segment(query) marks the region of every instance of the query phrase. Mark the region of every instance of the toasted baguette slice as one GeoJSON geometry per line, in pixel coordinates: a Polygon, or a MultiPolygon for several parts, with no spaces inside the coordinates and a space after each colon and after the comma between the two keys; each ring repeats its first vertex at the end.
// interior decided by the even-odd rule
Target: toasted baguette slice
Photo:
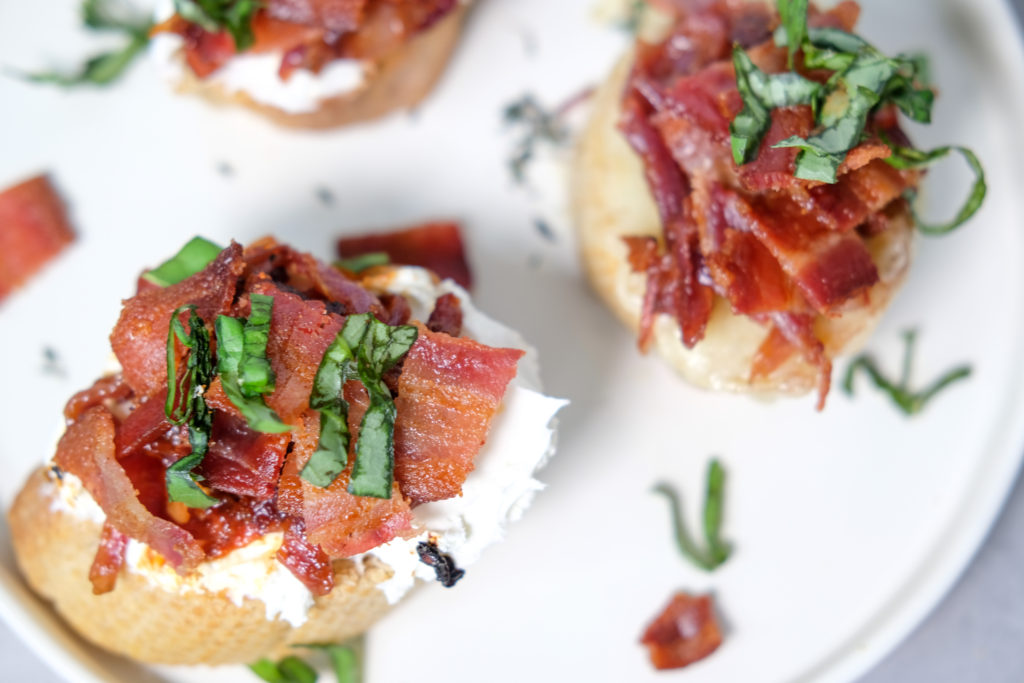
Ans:
{"type": "Polygon", "coordinates": [[[16,498],[8,516],[17,562],[32,588],[51,603],[76,632],[101,647],[146,663],[210,665],[251,662],[266,656],[279,656],[292,644],[340,642],[364,631],[388,610],[388,601],[376,586],[392,576],[389,566],[369,555],[360,566],[348,559],[334,562],[335,586],[329,595],[316,598],[307,621],[297,628],[280,618],[268,619],[263,602],[247,598],[238,606],[222,593],[171,591],[134,572],[122,569],[113,592],[94,596],[88,575],[100,538],[100,524],[61,510],[55,503],[57,487],[48,470],[34,471],[16,498]]]}
{"type": "MultiPolygon", "coordinates": [[[[610,308],[634,331],[638,331],[647,276],[631,272],[623,236],[661,236],[661,223],[645,179],[642,163],[618,129],[621,96],[634,58],[631,52],[619,63],[594,98],[592,117],[579,142],[574,161],[572,185],[572,211],[579,236],[583,260],[591,283],[610,308]]],[[[817,369],[796,355],[768,377],[751,381],[752,360],[769,330],[746,317],[734,315],[726,301],[717,297],[704,339],[691,350],[682,345],[678,323],[669,316],[659,315],[654,325],[654,345],[660,354],[692,384],[714,390],[766,394],[803,394],[817,387],[817,369]]],[[[907,210],[899,210],[889,215],[889,229],[867,242],[881,279],[863,300],[835,319],[818,318],[814,328],[829,357],[857,351],[865,342],[906,275],[912,256],[913,221],[907,210]]]]}
{"type": "Polygon", "coordinates": [[[377,118],[396,110],[413,108],[429,94],[441,77],[459,38],[467,5],[461,5],[429,29],[413,37],[402,47],[387,57],[369,65],[363,84],[354,90],[322,101],[314,112],[290,113],[276,107],[256,101],[244,92],[230,92],[221,85],[199,79],[186,68],[178,88],[185,94],[197,94],[218,105],[243,105],[284,126],[309,129],[328,129],[377,118]]]}

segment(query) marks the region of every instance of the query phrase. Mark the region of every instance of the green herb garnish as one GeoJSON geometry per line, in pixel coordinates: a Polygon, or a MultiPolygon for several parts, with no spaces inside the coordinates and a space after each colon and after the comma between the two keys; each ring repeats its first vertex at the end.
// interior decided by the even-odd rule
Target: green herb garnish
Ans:
{"type": "Polygon", "coordinates": [[[848,368],[843,384],[843,391],[851,397],[854,393],[853,385],[855,376],[858,370],[863,369],[878,388],[887,393],[895,404],[907,415],[914,415],[922,411],[934,396],[953,383],[968,378],[972,371],[971,366],[963,365],[950,370],[923,391],[913,392],[909,386],[911,378],[913,352],[917,334],[916,330],[908,330],[903,335],[905,345],[902,370],[899,382],[894,383],[884,377],[871,356],[864,354],[855,359],[848,368]]]}
{"type": "Polygon", "coordinates": [[[321,413],[321,432],[318,447],[302,470],[301,476],[312,484],[322,487],[329,486],[347,466],[350,435],[347,425],[348,404],[343,397],[344,383],[357,378],[369,393],[370,404],[362,419],[348,491],[354,495],[388,499],[392,494],[394,455],[393,435],[396,411],[390,391],[383,381],[383,375],[408,353],[417,338],[418,332],[414,326],[388,326],[368,314],[350,315],[323,357],[317,372],[309,405],[321,413]]]}
{"type": "Polygon", "coordinates": [[[152,283],[164,287],[176,284],[201,271],[218,256],[224,248],[204,238],[197,236],[184,245],[173,257],[156,268],[143,274],[143,278],[152,283]]]}
{"type": "Polygon", "coordinates": [[[294,656],[289,656],[276,663],[268,659],[263,659],[248,665],[251,671],[268,683],[316,683],[318,676],[314,669],[299,658],[294,656]]]}
{"type": "Polygon", "coordinates": [[[699,568],[709,572],[714,570],[727,560],[731,552],[731,546],[720,538],[720,530],[722,521],[725,477],[725,472],[717,459],[713,459],[708,466],[703,521],[703,533],[707,549],[700,548],[690,535],[685,524],[680,496],[673,486],[663,482],[656,485],[653,490],[667,498],[671,506],[674,532],[678,548],[683,555],[699,568]]]}
{"type": "Polygon", "coordinates": [[[223,315],[219,316],[216,323],[218,370],[225,394],[246,419],[250,429],[266,433],[283,433],[291,430],[290,426],[282,422],[275,412],[267,406],[262,395],[274,391],[274,375],[265,355],[273,297],[256,294],[251,294],[251,315],[247,321],[223,315]]]}
{"type": "Polygon", "coordinates": [[[738,88],[745,106],[730,125],[732,147],[734,159],[739,166],[755,159],[762,139],[769,129],[771,122],[770,112],[773,108],[803,104],[811,104],[820,94],[822,86],[795,73],[766,74],[753,64],[746,52],[737,45],[733,50],[733,58],[738,88]]]}
{"type": "Polygon", "coordinates": [[[338,683],[356,683],[360,680],[358,664],[358,658],[354,649],[348,646],[332,644],[304,644],[297,647],[319,650],[327,654],[330,660],[332,669],[338,683]]]}
{"type": "Polygon", "coordinates": [[[558,110],[550,112],[544,109],[533,95],[527,94],[505,107],[502,115],[506,126],[516,126],[523,130],[523,134],[515,148],[508,162],[510,171],[516,183],[522,184],[525,180],[525,168],[534,157],[536,146],[543,141],[560,146],[569,140],[569,130],[563,119],[563,112],[558,110]]]}
{"type": "Polygon", "coordinates": [[[202,27],[205,31],[214,32],[228,31],[234,40],[237,51],[241,52],[251,47],[255,40],[252,28],[252,20],[255,14],[264,4],[258,0],[175,0],[174,4],[177,13],[183,18],[202,27]]]}
{"type": "Polygon", "coordinates": [[[212,422],[212,414],[204,398],[205,391],[214,376],[214,366],[209,333],[203,321],[197,314],[193,305],[187,305],[172,312],[167,342],[168,395],[165,405],[165,416],[174,425],[187,424],[191,453],[168,468],[166,475],[167,496],[171,502],[181,502],[193,508],[206,508],[218,503],[217,499],[206,494],[197,484],[197,476],[192,472],[201,462],[207,451],[212,422]],[[180,343],[188,352],[185,370],[178,377],[176,343],[180,343]],[[185,312],[190,313],[187,333],[180,317],[185,312]]]}
{"type": "Polygon", "coordinates": [[[90,30],[123,33],[128,40],[124,47],[114,51],[99,54],[89,59],[77,73],[42,72],[23,75],[31,82],[46,83],[67,87],[85,84],[106,85],[116,80],[145,48],[148,44],[150,31],[153,25],[147,18],[134,16],[124,16],[112,10],[118,3],[113,3],[106,0],[84,0],[81,8],[83,24],[90,30]]]}
{"type": "Polygon", "coordinates": [[[905,194],[906,199],[910,202],[918,228],[924,234],[934,236],[949,233],[970,219],[980,208],[987,193],[987,185],[984,170],[975,154],[970,150],[961,146],[944,146],[927,152],[899,146],[888,143],[893,152],[892,156],[885,161],[899,169],[919,168],[926,167],[948,156],[950,152],[956,151],[964,157],[975,176],[975,181],[967,200],[953,219],[949,222],[936,224],[926,223],[913,208],[916,192],[909,189],[905,194]]]}
{"type": "MultiPolygon", "coordinates": [[[[807,26],[808,0],[776,0],[781,22],[775,34],[776,45],[787,47],[790,73],[767,75],[757,69],[739,46],[734,47],[733,60],[743,107],[730,126],[734,160],[739,166],[756,159],[760,145],[771,124],[771,111],[776,108],[808,103],[814,111],[816,132],[806,138],[794,136],[775,144],[773,148],[798,148],[794,175],[801,179],[832,184],[837,182],[838,172],[848,153],[866,139],[865,130],[873,114],[882,106],[894,104],[913,121],[930,123],[934,94],[928,86],[930,78],[927,60],[914,54],[889,58],[858,36],[833,28],[811,28],[807,26]],[[833,72],[824,85],[807,86],[795,70],[796,56],[801,53],[804,69],[827,69],[833,72]],[[766,87],[774,78],[776,88],[766,87]]],[[[927,234],[941,234],[953,230],[974,215],[985,197],[984,174],[975,155],[963,147],[945,147],[939,157],[953,150],[961,152],[975,172],[977,179],[967,202],[952,222],[931,226],[918,220],[921,231],[927,234]]],[[[899,167],[901,153],[907,150],[890,145],[894,153],[891,163],[899,167]]],[[[921,154],[909,149],[902,162],[921,154]]]]}
{"type": "Polygon", "coordinates": [[[389,255],[385,252],[371,252],[365,254],[345,259],[338,260],[333,263],[336,268],[347,270],[354,273],[359,273],[373,266],[387,265],[390,261],[389,255]]]}

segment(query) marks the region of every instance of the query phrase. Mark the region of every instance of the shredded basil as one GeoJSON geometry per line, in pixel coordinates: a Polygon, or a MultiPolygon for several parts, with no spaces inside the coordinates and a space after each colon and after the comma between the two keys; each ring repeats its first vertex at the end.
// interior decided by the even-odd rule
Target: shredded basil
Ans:
{"type": "Polygon", "coordinates": [[[417,337],[417,329],[412,326],[390,327],[366,313],[349,317],[321,360],[310,397],[310,406],[321,413],[321,432],[318,446],[300,475],[315,486],[328,487],[347,466],[350,435],[347,425],[348,405],[343,396],[344,383],[357,378],[365,387],[371,400],[360,424],[359,437],[355,446],[355,459],[348,489],[353,495],[388,498],[392,495],[394,458],[393,437],[396,410],[389,390],[383,381],[383,375],[409,352],[417,337]]]}
{"type": "Polygon", "coordinates": [[[926,167],[948,156],[950,152],[956,151],[964,157],[975,176],[975,181],[966,201],[953,219],[947,222],[938,224],[926,223],[913,207],[917,193],[909,189],[904,195],[910,203],[918,228],[923,234],[934,236],[947,234],[972,218],[982,205],[987,193],[987,185],[984,170],[977,156],[970,149],[960,146],[943,146],[930,151],[922,151],[895,145],[890,142],[889,146],[894,152],[887,162],[899,169],[906,169],[926,167]]]}
{"type": "Polygon", "coordinates": [[[388,254],[385,252],[372,252],[361,255],[333,262],[336,268],[347,270],[354,273],[359,273],[373,266],[387,265],[390,261],[388,254]]]}
{"type": "Polygon", "coordinates": [[[685,522],[680,496],[674,487],[664,482],[657,484],[653,490],[667,498],[671,508],[674,533],[677,546],[683,556],[704,571],[713,571],[727,560],[731,553],[731,546],[722,539],[720,533],[723,513],[724,497],[725,473],[718,459],[712,459],[707,470],[707,475],[703,521],[703,531],[706,549],[702,549],[689,534],[685,522]]]}
{"type": "Polygon", "coordinates": [[[116,11],[123,8],[121,3],[115,3],[108,0],[84,0],[81,9],[83,24],[90,30],[122,33],[128,40],[123,48],[99,54],[87,60],[81,69],[76,73],[42,72],[23,75],[29,81],[67,87],[88,84],[101,86],[109,84],[116,80],[148,45],[150,31],[153,25],[149,18],[138,16],[126,16],[116,11]]]}
{"type": "Polygon", "coordinates": [[[154,284],[164,287],[176,284],[201,271],[218,256],[224,248],[204,238],[197,236],[184,245],[173,257],[156,268],[143,274],[143,278],[154,284]]]}
{"type": "Polygon", "coordinates": [[[274,297],[255,293],[250,295],[251,311],[244,327],[243,356],[240,365],[240,381],[242,393],[249,398],[272,393],[275,388],[275,377],[266,354],[274,297]]]}
{"type": "Polygon", "coordinates": [[[174,0],[176,12],[183,18],[200,26],[210,32],[228,31],[234,40],[237,51],[241,52],[251,47],[255,40],[252,25],[253,17],[262,4],[259,0],[174,0]]]}
{"type": "MultiPolygon", "coordinates": [[[[275,412],[267,406],[261,395],[267,387],[256,385],[248,395],[243,388],[243,381],[240,375],[243,365],[252,358],[256,359],[252,364],[259,367],[261,360],[265,362],[266,334],[262,332],[262,328],[269,325],[269,304],[265,313],[267,323],[254,325],[232,317],[221,315],[216,322],[216,332],[218,347],[218,369],[225,395],[242,413],[251,429],[266,433],[283,433],[291,430],[290,426],[282,422],[275,412]],[[262,339],[263,348],[257,349],[258,356],[246,356],[246,340],[251,337],[262,339]]],[[[264,381],[270,383],[272,392],[273,374],[268,362],[264,381]]],[[[257,322],[263,320],[263,312],[258,312],[257,322]]],[[[268,304],[263,300],[257,305],[261,307],[268,304]]],[[[272,297],[263,297],[270,300],[272,305],[272,297]]]]}
{"type": "Polygon", "coordinates": [[[789,37],[788,44],[788,66],[792,70],[794,66],[794,58],[806,38],[807,26],[807,20],[808,0],[778,0],[778,8],[782,26],[789,37]]]}
{"type": "Polygon", "coordinates": [[[733,61],[736,73],[737,85],[744,104],[743,108],[730,125],[732,149],[735,162],[740,166],[756,158],[762,140],[771,125],[770,111],[775,108],[800,104],[812,104],[820,95],[822,86],[795,73],[767,74],[756,67],[742,48],[737,45],[733,50],[733,61]]]}
{"type": "Polygon", "coordinates": [[[898,408],[908,415],[919,414],[931,400],[941,391],[956,382],[968,378],[972,371],[970,366],[962,365],[947,372],[925,389],[919,392],[912,391],[909,386],[911,377],[913,353],[917,334],[913,329],[904,333],[904,350],[903,365],[899,382],[895,383],[884,377],[871,356],[864,354],[855,359],[848,368],[843,384],[843,390],[848,396],[853,396],[854,392],[853,384],[857,371],[863,369],[878,388],[887,393],[898,408]]]}
{"type": "Polygon", "coordinates": [[[354,648],[347,645],[327,644],[304,644],[297,647],[318,650],[324,652],[329,658],[337,683],[359,683],[360,675],[358,657],[354,648]]]}
{"type": "Polygon", "coordinates": [[[318,677],[316,672],[313,668],[297,657],[289,656],[276,663],[268,659],[262,659],[249,665],[250,670],[263,680],[269,683],[315,683],[318,677]]]}
{"type": "Polygon", "coordinates": [[[168,468],[166,475],[168,498],[171,502],[182,502],[190,507],[205,508],[218,503],[217,499],[206,494],[197,484],[197,476],[192,472],[202,461],[207,451],[212,422],[212,413],[206,403],[204,394],[214,375],[214,367],[209,334],[202,319],[197,314],[193,305],[187,305],[172,312],[167,342],[168,395],[165,405],[165,415],[173,425],[187,424],[191,453],[168,468]],[[176,342],[188,349],[186,367],[179,378],[177,370],[176,342]],[[188,333],[181,321],[180,315],[189,312],[188,333]]]}

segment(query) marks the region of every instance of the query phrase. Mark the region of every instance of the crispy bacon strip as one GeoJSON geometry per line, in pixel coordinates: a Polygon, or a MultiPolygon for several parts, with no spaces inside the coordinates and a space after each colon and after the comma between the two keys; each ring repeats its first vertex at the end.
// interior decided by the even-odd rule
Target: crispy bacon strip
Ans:
{"type": "Polygon", "coordinates": [[[0,301],[38,272],[68,246],[75,238],[62,201],[46,175],[41,175],[0,192],[0,301]]]}
{"type": "Polygon", "coordinates": [[[99,546],[89,572],[89,579],[92,585],[92,592],[96,595],[101,595],[112,591],[116,584],[117,576],[124,562],[127,545],[129,538],[117,530],[110,523],[105,523],[102,529],[99,546]]]}
{"type": "Polygon", "coordinates": [[[517,362],[525,353],[517,349],[494,349],[470,340],[432,332],[420,325],[418,339],[405,359],[402,373],[399,379],[395,433],[395,478],[401,490],[414,504],[446,499],[459,495],[466,478],[474,468],[474,458],[486,440],[490,425],[509,383],[515,376],[517,362]]]}
{"type": "Polygon", "coordinates": [[[145,543],[158,552],[181,574],[198,565],[204,558],[204,552],[189,533],[169,521],[155,517],[142,505],[130,480],[115,456],[115,424],[112,414],[103,406],[96,406],[84,412],[78,420],[69,425],[58,446],[54,461],[63,470],[77,476],[107,516],[107,522],[119,532],[145,543]]]}
{"type": "Polygon", "coordinates": [[[172,312],[181,306],[191,304],[196,306],[198,315],[212,328],[217,315],[229,313],[241,277],[245,267],[240,246],[233,243],[202,271],[177,284],[164,288],[147,290],[126,301],[120,317],[111,335],[111,345],[121,365],[125,381],[139,397],[150,396],[166,388],[167,371],[166,342],[172,312]]]}
{"type": "Polygon", "coordinates": [[[467,262],[459,225],[453,222],[433,222],[395,232],[377,233],[338,239],[337,246],[339,256],[346,259],[370,253],[385,252],[393,264],[421,266],[433,270],[441,279],[449,278],[468,289],[472,287],[472,276],[467,262]]]}
{"type": "Polygon", "coordinates": [[[652,664],[656,669],[663,670],[681,668],[705,658],[714,652],[722,642],[722,635],[715,616],[711,597],[707,595],[697,597],[681,592],[676,594],[660,615],[651,623],[641,638],[641,643],[647,647],[652,664]]]}

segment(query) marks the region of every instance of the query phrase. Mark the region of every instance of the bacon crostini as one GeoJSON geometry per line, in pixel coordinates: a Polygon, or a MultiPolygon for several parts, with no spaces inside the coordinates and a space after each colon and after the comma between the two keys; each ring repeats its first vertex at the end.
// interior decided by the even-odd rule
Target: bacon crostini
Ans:
{"type": "Polygon", "coordinates": [[[421,578],[451,584],[526,506],[540,485],[532,476],[552,452],[553,418],[564,402],[539,394],[535,354],[516,333],[478,313],[461,287],[418,267],[375,266],[357,274],[325,264],[271,239],[221,249],[197,238],[172,260],[140,278],[137,295],[127,300],[110,340],[120,369],[71,398],[65,410],[67,426],[51,463],[30,476],[8,514],[18,563],[29,583],[84,639],[143,662],[183,664],[244,663],[285,650],[291,644],[341,641],[366,629],[421,578]]]}
{"type": "MultiPolygon", "coordinates": [[[[820,408],[829,390],[833,358],[860,348],[903,281],[911,261],[915,218],[908,200],[920,181],[924,159],[938,158],[912,149],[897,120],[900,109],[926,120],[932,96],[908,58],[887,59],[852,32],[860,7],[847,0],[824,13],[799,2],[779,2],[783,11],[806,13],[783,25],[773,3],[732,0],[650,0],[641,38],[596,95],[592,118],[580,141],[574,169],[573,208],[589,279],[608,305],[638,334],[641,350],[652,346],[691,383],[710,389],[768,394],[802,394],[817,388],[820,408]],[[828,148],[842,135],[851,135],[848,149],[828,148]],[[804,33],[786,45],[789,27],[804,33]]],[[[984,196],[983,173],[970,202],[971,214],[984,196]]]]}
{"type": "Polygon", "coordinates": [[[151,52],[181,91],[197,93],[214,102],[246,106],[283,125],[304,128],[330,128],[375,118],[396,110],[412,108],[427,96],[439,79],[460,35],[467,0],[354,0],[343,2],[320,0],[271,0],[265,3],[227,2],[218,15],[212,12],[218,4],[192,0],[165,1],[159,11],[151,52]]]}

